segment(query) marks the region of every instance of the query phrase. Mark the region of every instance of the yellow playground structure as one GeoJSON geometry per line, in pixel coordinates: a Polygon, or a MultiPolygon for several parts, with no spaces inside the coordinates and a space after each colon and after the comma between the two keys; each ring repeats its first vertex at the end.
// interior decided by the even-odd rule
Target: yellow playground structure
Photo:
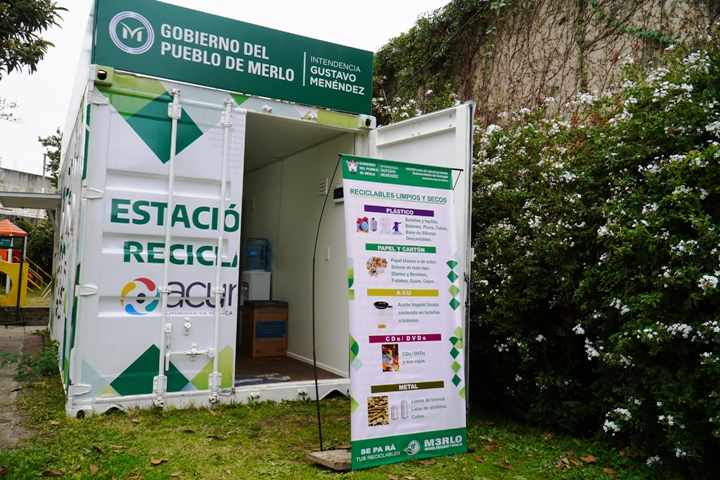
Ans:
{"type": "Polygon", "coordinates": [[[27,233],[7,219],[0,221],[0,307],[18,307],[26,305],[28,284],[46,294],[50,288],[51,276],[38,267],[35,263],[24,257],[27,249],[27,233]]]}

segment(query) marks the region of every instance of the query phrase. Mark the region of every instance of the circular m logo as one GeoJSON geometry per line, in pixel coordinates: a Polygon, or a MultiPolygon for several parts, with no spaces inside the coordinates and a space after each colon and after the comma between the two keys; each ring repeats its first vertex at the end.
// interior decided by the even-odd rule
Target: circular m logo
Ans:
{"type": "Polygon", "coordinates": [[[148,20],[138,13],[129,11],[121,12],[114,16],[110,22],[109,31],[113,43],[122,51],[129,54],[142,54],[148,51],[152,47],[154,40],[154,32],[152,26],[148,20]]]}
{"type": "Polygon", "coordinates": [[[138,278],[125,285],[121,292],[120,302],[126,313],[133,315],[145,315],[155,310],[159,303],[159,299],[160,295],[155,284],[152,280],[145,278],[138,278]]]}

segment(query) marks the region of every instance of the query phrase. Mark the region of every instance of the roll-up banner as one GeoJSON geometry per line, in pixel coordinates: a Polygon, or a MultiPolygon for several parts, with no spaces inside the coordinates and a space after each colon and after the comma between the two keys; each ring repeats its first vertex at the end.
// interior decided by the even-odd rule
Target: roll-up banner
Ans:
{"type": "Polygon", "coordinates": [[[349,288],[352,468],[359,469],[416,458],[425,458],[466,452],[465,394],[462,322],[456,240],[451,169],[439,167],[341,155],[346,224],[349,288]]]}

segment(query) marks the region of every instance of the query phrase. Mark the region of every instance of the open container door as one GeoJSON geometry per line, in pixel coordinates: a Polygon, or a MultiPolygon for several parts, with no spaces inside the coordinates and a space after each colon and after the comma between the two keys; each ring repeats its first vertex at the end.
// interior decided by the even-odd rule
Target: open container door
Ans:
{"type": "MultiPolygon", "coordinates": [[[[471,220],[472,164],[472,137],[475,102],[468,102],[447,109],[413,118],[394,124],[377,128],[369,133],[369,157],[447,168],[453,169],[453,178],[455,205],[455,221],[460,274],[463,280],[459,285],[461,292],[457,295],[457,299],[462,299],[461,314],[465,321],[463,332],[463,345],[468,345],[469,299],[469,276],[472,257],[470,230],[471,220]]],[[[469,349],[465,347],[465,386],[468,379],[468,355],[469,349]]]]}

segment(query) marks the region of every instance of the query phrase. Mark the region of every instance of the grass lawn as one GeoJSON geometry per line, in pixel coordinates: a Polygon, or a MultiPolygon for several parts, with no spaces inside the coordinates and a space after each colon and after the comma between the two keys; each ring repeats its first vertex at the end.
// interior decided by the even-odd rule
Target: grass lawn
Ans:
{"type": "Polygon", "coordinates": [[[26,306],[30,307],[49,306],[50,302],[51,295],[49,294],[43,298],[41,290],[35,289],[28,289],[26,297],[26,306]]]}
{"type": "MultiPolygon", "coordinates": [[[[54,476],[65,478],[150,479],[181,478],[220,479],[268,478],[273,479],[354,478],[363,479],[567,479],[663,478],[657,470],[652,470],[630,452],[607,449],[590,440],[569,437],[495,418],[476,411],[467,416],[469,453],[401,463],[346,473],[338,473],[305,460],[307,452],[319,449],[315,402],[294,402],[226,405],[215,408],[118,411],[81,420],[65,416],[63,390],[58,377],[53,377],[25,384],[18,403],[28,416],[27,426],[33,431],[32,437],[13,448],[0,450],[0,479],[27,479],[54,476]]],[[[350,443],[349,399],[339,396],[321,401],[324,449],[347,448],[350,443]]]]}
{"type": "MultiPolygon", "coordinates": [[[[113,413],[78,420],[64,416],[62,387],[54,379],[28,385],[20,403],[30,415],[29,425],[34,433],[31,439],[12,449],[0,451],[0,476],[4,479],[29,479],[62,474],[63,478],[192,478],[213,479],[254,478],[291,479],[329,478],[389,479],[571,479],[658,478],[657,473],[645,468],[641,461],[624,452],[608,450],[590,441],[563,436],[474,413],[468,416],[469,453],[390,465],[348,473],[337,473],[306,461],[306,453],[318,448],[315,403],[295,402],[224,406],[211,410],[204,408],[189,410],[137,410],[113,413]]],[[[344,447],[350,443],[349,402],[346,398],[331,398],[321,403],[325,449],[344,447]]]]}

